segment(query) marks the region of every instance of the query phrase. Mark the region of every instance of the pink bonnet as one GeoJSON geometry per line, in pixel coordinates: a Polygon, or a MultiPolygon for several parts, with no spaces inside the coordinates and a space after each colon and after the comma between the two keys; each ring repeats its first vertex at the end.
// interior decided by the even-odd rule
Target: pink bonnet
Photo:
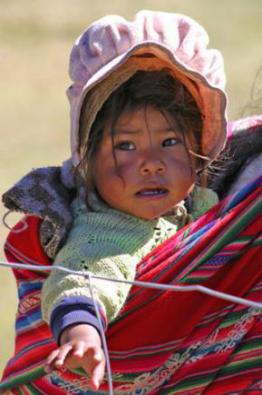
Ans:
{"type": "MultiPolygon", "coordinates": [[[[79,134],[79,120],[83,101],[91,89],[98,86],[131,60],[135,59],[144,54],[150,54],[157,58],[156,63],[171,69],[174,75],[188,88],[195,99],[203,115],[202,151],[212,161],[223,147],[226,139],[226,97],[224,92],[225,82],[224,65],[221,53],[217,50],[207,48],[209,41],[208,35],[201,25],[185,15],[143,10],[137,13],[131,23],[120,16],[114,15],[107,16],[93,23],[76,41],[71,52],[69,73],[72,80],[72,84],[67,91],[70,104],[71,130],[71,148],[73,164],[77,165],[80,159],[79,134]]],[[[97,105],[90,110],[90,117],[94,120],[97,113],[116,86],[112,85],[111,89],[105,89],[99,97],[97,105]]],[[[144,69],[142,57],[132,72],[144,69]]],[[[89,130],[88,129],[85,136],[87,141],[89,130]]]]}

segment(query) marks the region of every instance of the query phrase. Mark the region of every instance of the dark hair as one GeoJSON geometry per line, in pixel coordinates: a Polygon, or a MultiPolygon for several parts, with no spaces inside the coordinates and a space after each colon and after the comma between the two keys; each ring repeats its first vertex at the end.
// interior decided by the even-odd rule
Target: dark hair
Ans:
{"type": "MultiPolygon", "coordinates": [[[[187,148],[198,154],[202,154],[201,144],[202,126],[203,128],[202,115],[194,99],[185,86],[171,75],[168,70],[163,70],[159,71],[138,71],[126,82],[113,92],[100,109],[92,126],[86,147],[84,147],[84,156],[79,165],[89,188],[92,184],[92,161],[100,145],[106,121],[111,121],[111,133],[113,138],[114,126],[121,114],[125,111],[132,111],[145,106],[150,105],[161,111],[164,115],[169,114],[176,125],[176,129],[181,135],[187,148]]],[[[84,110],[82,110],[80,121],[80,136],[85,134],[84,110]]],[[[196,167],[202,167],[203,163],[202,158],[196,158],[196,167]]],[[[84,103],[83,108],[88,105],[88,96],[84,103]]]]}

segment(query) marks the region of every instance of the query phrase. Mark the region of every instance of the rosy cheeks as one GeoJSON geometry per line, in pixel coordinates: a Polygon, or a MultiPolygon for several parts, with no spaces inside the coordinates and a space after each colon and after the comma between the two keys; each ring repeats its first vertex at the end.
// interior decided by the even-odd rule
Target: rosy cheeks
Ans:
{"type": "Polygon", "coordinates": [[[139,179],[138,174],[137,167],[134,162],[131,164],[126,162],[122,163],[119,160],[116,164],[115,175],[116,178],[118,178],[118,181],[121,185],[123,189],[127,189],[132,190],[138,183],[139,185],[139,179]]]}

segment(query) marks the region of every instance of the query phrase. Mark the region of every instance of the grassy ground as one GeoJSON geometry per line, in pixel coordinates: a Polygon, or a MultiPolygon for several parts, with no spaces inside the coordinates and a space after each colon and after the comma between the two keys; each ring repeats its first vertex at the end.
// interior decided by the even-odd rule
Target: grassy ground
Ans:
{"type": "MultiPolygon", "coordinates": [[[[220,49],[224,55],[228,80],[229,112],[231,118],[239,117],[250,98],[251,88],[259,69],[262,65],[261,52],[261,41],[262,27],[261,20],[262,4],[260,0],[222,0],[218,2],[207,0],[190,1],[168,0],[142,0],[138,1],[112,0],[110,2],[85,0],[53,0],[51,5],[44,0],[0,0],[0,51],[1,67],[0,90],[0,117],[1,121],[0,138],[0,194],[33,167],[58,164],[69,156],[68,137],[68,106],[64,92],[69,82],[67,74],[68,55],[73,41],[90,22],[99,17],[109,13],[118,13],[129,18],[140,9],[157,9],[188,14],[204,25],[209,32],[212,46],[220,49]]],[[[13,325],[17,299],[14,283],[10,271],[0,268],[0,374],[7,359],[12,354],[13,344],[13,325]]],[[[1,225],[0,234],[1,258],[3,258],[2,246],[7,230],[1,225]]],[[[10,215],[7,220],[11,226],[17,219],[17,215],[10,215]]],[[[262,86],[257,80],[255,90],[255,95],[262,86]]],[[[0,212],[1,218],[5,210],[2,206],[0,212]]]]}

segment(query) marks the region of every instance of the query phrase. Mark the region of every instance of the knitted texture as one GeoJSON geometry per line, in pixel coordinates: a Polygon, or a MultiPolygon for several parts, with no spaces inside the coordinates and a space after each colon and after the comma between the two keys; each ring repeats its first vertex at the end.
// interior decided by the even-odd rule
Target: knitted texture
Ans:
{"type": "MultiPolygon", "coordinates": [[[[162,218],[150,221],[137,218],[112,209],[107,206],[91,194],[92,211],[77,198],[72,205],[74,222],[66,243],[56,256],[55,265],[61,265],[67,268],[82,272],[86,271],[96,275],[130,281],[134,280],[136,272],[136,264],[156,246],[176,233],[177,225],[162,218]]],[[[69,274],[59,271],[53,271],[45,283],[42,295],[42,310],[44,319],[49,323],[51,311],[64,297],[81,296],[91,297],[88,278],[78,275],[69,274]]],[[[116,283],[110,283],[96,279],[95,284],[96,297],[108,321],[112,321],[118,314],[126,299],[131,285],[116,283]]]]}
{"type": "Polygon", "coordinates": [[[205,188],[195,187],[191,195],[192,202],[192,206],[191,215],[193,219],[197,219],[199,217],[213,206],[217,204],[219,200],[217,193],[212,190],[208,188],[205,188]]]}
{"type": "Polygon", "coordinates": [[[54,257],[71,226],[72,222],[72,216],[70,210],[70,203],[72,200],[72,195],[75,195],[75,191],[71,192],[68,186],[61,181],[62,167],[52,166],[35,169],[27,174],[6,192],[2,195],[2,200],[5,206],[11,211],[15,211],[38,216],[44,220],[41,225],[40,234],[41,243],[50,259],[54,257]]]}

